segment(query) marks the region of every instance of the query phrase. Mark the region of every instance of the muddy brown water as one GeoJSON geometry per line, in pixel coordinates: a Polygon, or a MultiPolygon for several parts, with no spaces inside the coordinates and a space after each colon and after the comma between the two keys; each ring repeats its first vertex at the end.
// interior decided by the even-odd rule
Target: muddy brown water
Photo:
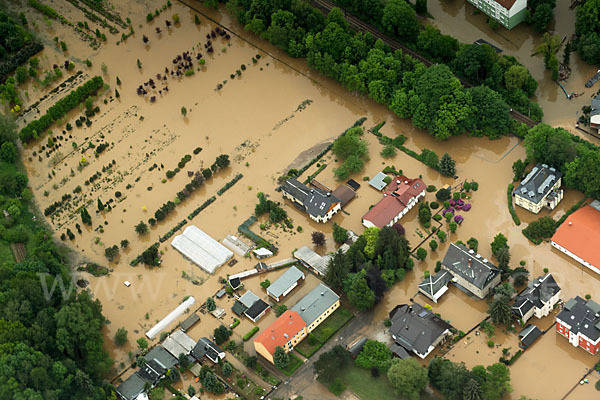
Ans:
{"type": "MultiPolygon", "coordinates": [[[[315,229],[327,233],[327,245],[317,250],[321,255],[335,250],[330,224],[319,224],[307,218],[275,191],[276,179],[291,166],[299,166],[360,117],[367,116],[365,128],[387,120],[382,132],[391,137],[400,133],[408,137],[406,144],[411,149],[429,148],[441,155],[448,151],[457,161],[458,182],[466,179],[479,181],[480,189],[469,196],[472,207],[461,226],[448,240],[479,239],[479,253],[491,259],[490,242],[498,231],[509,237],[513,267],[522,259],[535,278],[547,266],[562,286],[564,299],[589,293],[595,298],[600,296],[597,277],[550,247],[548,243],[533,247],[519,231],[537,216],[516,208],[524,224],[516,228],[506,206],[506,187],[512,178],[511,163],[526,156],[518,139],[509,136],[495,141],[478,138],[459,137],[440,143],[370,100],[348,94],[339,85],[307,68],[303,60],[290,59],[276,49],[246,32],[222,12],[205,10],[211,17],[242,35],[227,42],[216,38],[213,55],[205,54],[206,65],[192,77],[168,78],[169,94],[158,95],[155,103],[135,94],[136,87],[163,70],[175,56],[205,42],[205,35],[215,26],[202,16],[200,27],[194,24],[192,11],[177,4],[165,15],[180,14],[181,23],[157,37],[154,26],[164,26],[163,15],[150,24],[145,23],[146,6],[135,1],[117,5],[123,16],[131,16],[136,33],[117,47],[113,36],[98,52],[81,42],[72,31],[55,23],[49,28],[31,12],[43,38],[59,36],[68,42],[70,55],[79,59],[91,58],[93,67],[77,66],[90,76],[101,74],[111,87],[95,100],[101,110],[91,127],[72,130],[73,139],[61,141],[64,159],[55,168],[56,177],[48,179],[50,157],[39,161],[32,154],[48,141],[46,137],[24,147],[25,162],[38,205],[42,210],[79,185],[84,188],[71,209],[47,220],[59,235],[69,226],[77,238],[70,244],[78,257],[109,266],[113,273],[101,279],[87,276],[92,292],[101,301],[108,323],[104,329],[107,350],[114,359],[117,373],[121,362],[129,364],[128,351],[135,351],[134,341],[179,304],[185,296],[194,295],[199,305],[221,287],[218,278],[253,267],[257,260],[241,258],[234,267],[222,266],[212,277],[182,258],[170,245],[171,239],[161,245],[161,268],[129,267],[129,261],[174,226],[239,172],[245,177],[191,221],[220,241],[252,214],[259,190],[281,202],[295,224],[292,232],[273,227],[261,233],[281,249],[273,261],[290,257],[294,249],[310,244],[310,235],[315,229]],[[208,166],[222,152],[230,155],[232,166],[217,174],[146,235],[139,238],[132,228],[137,222],[148,219],[160,205],[171,199],[189,180],[186,172],[208,166]],[[72,141],[79,145],[99,139],[112,144],[96,159],[91,149],[84,152],[89,164],[77,171],[82,149],[72,152],[72,141]],[[93,224],[78,235],[73,225],[82,222],[73,209],[87,201],[93,224]],[[131,243],[115,263],[107,263],[103,249],[126,239],[131,243]],[[162,184],[166,169],[173,169],[184,154],[192,154],[192,160],[173,178],[162,184]],[[123,325],[129,332],[129,344],[119,349],[113,345],[114,333],[123,325]],[[113,160],[116,164],[93,185],[84,185],[85,180],[113,160]],[[96,198],[113,201],[113,210],[96,213],[96,198]],[[103,104],[114,93],[116,75],[121,79],[120,99],[103,104]],[[243,63],[247,66],[241,77],[229,78],[243,63]],[[263,56],[255,66],[251,60],[257,53],[263,56]],[[183,105],[189,110],[186,119],[179,112],[183,105]],[[304,110],[297,109],[306,100],[313,100],[304,110]],[[150,38],[149,46],[142,43],[142,33],[150,38]],[[223,89],[215,91],[216,84],[226,80],[223,89]],[[197,156],[191,152],[197,146],[204,148],[197,156]],[[155,163],[166,168],[148,170],[155,163]],[[138,58],[144,65],[139,70],[135,64],[138,58]],[[133,284],[129,288],[122,285],[126,279],[133,284]],[[119,200],[115,197],[116,190],[124,194],[119,200]],[[107,74],[101,71],[102,62],[107,66],[107,74]]],[[[382,197],[363,180],[391,164],[410,177],[422,176],[425,182],[439,187],[452,181],[402,153],[384,161],[379,154],[381,146],[373,135],[365,134],[370,147],[370,159],[362,173],[352,177],[362,184],[357,196],[333,221],[358,233],[362,232],[361,216],[382,197]]],[[[558,337],[548,343],[549,333],[513,365],[514,397],[554,398],[556,393],[546,385],[530,385],[545,379],[541,370],[524,366],[542,362],[545,357],[568,357],[576,372],[590,367],[594,360],[558,337]]],[[[382,322],[393,307],[411,300],[427,303],[417,292],[417,285],[426,270],[432,271],[447,249],[447,242],[429,254],[403,281],[395,285],[376,308],[374,323],[364,332],[372,338],[389,340],[382,322]]],[[[459,329],[467,332],[486,316],[487,302],[472,299],[454,287],[432,308],[459,329]]],[[[232,323],[231,298],[216,301],[228,313],[221,322],[207,315],[189,333],[194,338],[210,335],[220,323],[232,323]]],[[[464,361],[469,365],[492,362],[494,357],[484,358],[470,350],[478,346],[456,347],[451,351],[452,361],[464,361]]],[[[402,220],[412,246],[420,243],[422,232],[413,209],[402,220]]],[[[333,189],[339,184],[332,175],[337,162],[329,152],[323,159],[327,166],[316,179],[333,189]]],[[[558,217],[583,196],[568,189],[560,206],[550,214],[546,209],[539,214],[558,217]]],[[[310,274],[306,282],[292,293],[285,303],[294,304],[318,280],[310,274]]],[[[463,11],[476,41],[488,25],[475,26],[482,17],[463,11]]],[[[44,69],[66,57],[50,46],[42,54],[44,69]]],[[[264,298],[259,282],[267,277],[273,281],[281,271],[246,280],[245,285],[264,298]]],[[[234,331],[238,340],[254,325],[245,319],[234,331]]],[[[437,25],[452,19],[442,16],[433,4],[429,4],[437,25]]],[[[563,379],[565,391],[578,380],[574,373],[563,379]]],[[[262,329],[275,319],[273,311],[257,324],[262,329]]],[[[29,89],[30,103],[48,89],[29,89]]],[[[82,18],[59,0],[70,19],[82,18]]],[[[70,113],[64,124],[81,115],[81,109],[70,113]]],[[[252,228],[259,232],[264,217],[252,228]]],[[[55,137],[64,128],[52,127],[55,137]]],[[[529,36],[517,49],[533,40],[529,36]]],[[[317,170],[313,165],[305,175],[317,170]]]]}

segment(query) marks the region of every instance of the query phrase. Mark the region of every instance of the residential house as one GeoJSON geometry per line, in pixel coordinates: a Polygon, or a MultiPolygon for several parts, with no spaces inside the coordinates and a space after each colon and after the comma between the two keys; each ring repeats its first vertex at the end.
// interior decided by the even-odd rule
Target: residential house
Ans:
{"type": "Polygon", "coordinates": [[[416,205],[421,198],[424,198],[426,190],[426,184],[420,179],[409,179],[403,176],[397,176],[389,185],[384,194],[384,197],[362,217],[362,222],[365,227],[375,227],[382,228],[386,226],[391,226],[399,220],[411,209],[416,205]]]}
{"type": "Polygon", "coordinates": [[[147,388],[152,388],[157,385],[160,380],[164,377],[167,371],[177,365],[178,360],[160,345],[150,350],[144,357],[146,361],[142,367],[119,385],[116,389],[117,395],[123,400],[147,400],[148,398],[146,394],[147,388]]]}
{"type": "MultiPolygon", "coordinates": [[[[417,355],[422,359],[426,358],[444,338],[450,335],[452,326],[440,318],[428,309],[416,303],[406,304],[396,306],[389,314],[389,318],[392,324],[389,330],[393,340],[396,344],[417,355]]],[[[400,351],[398,356],[403,357],[400,351]]]]}
{"type": "Polygon", "coordinates": [[[319,254],[315,252],[307,246],[303,246],[297,250],[292,255],[305,266],[310,269],[314,271],[317,275],[322,276],[326,274],[328,267],[330,261],[333,255],[320,256],[319,254]]]}
{"type": "MultiPolygon", "coordinates": [[[[196,323],[200,321],[200,317],[195,313],[193,313],[187,318],[182,322],[180,323],[180,327],[183,332],[185,332],[195,325],[196,323]]],[[[223,295],[226,291],[222,289],[223,295]]],[[[218,295],[217,293],[217,297],[219,297],[218,295]]]]}
{"type": "Polygon", "coordinates": [[[485,298],[490,292],[495,287],[500,283],[501,277],[501,271],[493,264],[490,261],[461,244],[451,243],[442,262],[442,268],[450,272],[453,277],[453,283],[481,299],[485,298]]]}
{"type": "Polygon", "coordinates": [[[162,347],[163,347],[176,358],[179,358],[181,354],[189,355],[191,351],[194,347],[196,345],[196,341],[195,341],[181,330],[176,330],[168,336],[162,343],[162,347]]]}
{"type": "Polygon", "coordinates": [[[510,30],[526,19],[527,15],[527,0],[466,0],[471,4],[504,27],[510,30]]]}
{"type": "Polygon", "coordinates": [[[600,202],[596,200],[590,204],[583,207],[571,214],[560,226],[556,231],[551,240],[552,246],[598,274],[600,274],[600,252],[598,249],[598,243],[600,243],[600,202]]]}
{"type": "Polygon", "coordinates": [[[125,380],[116,388],[116,392],[119,397],[123,400],[136,400],[145,394],[146,390],[147,381],[145,380],[136,372],[125,380]]]}
{"type": "Polygon", "coordinates": [[[539,277],[529,283],[528,288],[523,291],[516,299],[512,307],[513,312],[524,324],[534,315],[538,318],[542,318],[548,315],[560,298],[561,290],[551,273],[546,275],[539,277]]]}
{"type": "MultiPolygon", "coordinates": [[[[267,303],[262,300],[251,291],[246,291],[237,301],[243,306],[243,314],[247,316],[251,320],[256,323],[266,312],[270,307],[267,303]]],[[[233,307],[236,307],[235,303],[233,307]]],[[[242,307],[237,306],[241,309],[242,307]]],[[[236,311],[234,308],[234,312],[236,311]]]]}
{"type": "Polygon", "coordinates": [[[318,222],[324,223],[331,219],[337,212],[341,210],[341,201],[330,193],[317,188],[309,188],[294,178],[290,178],[283,184],[282,189],[283,197],[290,199],[308,214],[310,218],[318,222]]]}
{"type": "Polygon", "coordinates": [[[597,95],[592,99],[590,117],[590,127],[597,130],[600,128],[600,95],[597,95]]]}
{"type": "Polygon", "coordinates": [[[446,270],[441,270],[434,275],[430,275],[421,282],[418,287],[419,292],[429,298],[436,304],[438,300],[448,289],[447,285],[452,279],[452,275],[446,270]]]}
{"type": "Polygon", "coordinates": [[[287,352],[293,351],[294,346],[307,336],[307,327],[305,322],[296,311],[290,310],[286,310],[278,319],[260,333],[254,341],[254,346],[256,353],[262,356],[270,362],[274,363],[273,357],[275,353],[276,347],[282,347],[287,352]]]}
{"type": "Polygon", "coordinates": [[[218,361],[224,359],[226,355],[224,351],[217,346],[214,342],[205,337],[201,337],[198,341],[192,350],[191,354],[197,361],[202,362],[203,358],[208,358],[214,363],[218,363],[218,361]]]}
{"type": "Polygon", "coordinates": [[[544,206],[552,211],[563,198],[563,190],[560,188],[562,179],[562,173],[554,168],[544,164],[537,164],[513,191],[512,194],[515,200],[515,204],[526,209],[531,212],[538,214],[544,206]]]}
{"type": "Polygon", "coordinates": [[[562,311],[557,315],[556,322],[556,326],[557,332],[569,340],[573,346],[582,348],[592,355],[597,354],[600,349],[600,305],[592,300],[587,301],[578,296],[571,299],[565,303],[562,311]]]}
{"type": "Polygon", "coordinates": [[[335,292],[325,285],[320,283],[299,301],[291,310],[296,311],[305,322],[307,327],[307,333],[311,332],[336,310],[340,305],[340,298],[335,292]]]}
{"type": "Polygon", "coordinates": [[[305,279],[305,274],[295,266],[292,266],[286,271],[276,280],[267,288],[268,295],[278,302],[284,297],[292,291],[297,285],[305,279]]]}

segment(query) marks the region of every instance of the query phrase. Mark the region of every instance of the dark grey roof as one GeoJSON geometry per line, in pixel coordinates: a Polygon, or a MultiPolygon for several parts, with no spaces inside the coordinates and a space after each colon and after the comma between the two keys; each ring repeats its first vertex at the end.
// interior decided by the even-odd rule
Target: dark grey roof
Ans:
{"type": "Polygon", "coordinates": [[[551,188],[562,176],[561,172],[545,164],[537,164],[515,189],[513,193],[530,201],[537,204],[549,193],[551,188]]]}
{"type": "Polygon", "coordinates": [[[335,292],[325,285],[320,283],[300,300],[291,310],[296,311],[308,326],[310,325],[329,308],[336,302],[339,300],[339,296],[335,292]]]}
{"type": "Polygon", "coordinates": [[[199,361],[205,356],[215,363],[217,363],[219,358],[219,354],[224,352],[217,345],[207,338],[205,337],[199,339],[196,345],[192,350],[191,355],[199,361]]]}
{"type": "Polygon", "coordinates": [[[155,359],[147,361],[141,369],[136,373],[143,379],[149,383],[153,386],[157,384],[161,377],[165,374],[167,370],[160,362],[155,359]]]}
{"type": "Polygon", "coordinates": [[[523,347],[526,348],[530,346],[534,341],[542,335],[542,332],[535,325],[529,324],[519,333],[519,337],[523,347]]]}
{"type": "Polygon", "coordinates": [[[255,302],[254,302],[252,306],[245,311],[244,314],[253,320],[255,320],[266,310],[270,307],[268,304],[261,299],[260,299],[255,302]]]}
{"type": "Polygon", "coordinates": [[[137,398],[144,390],[146,383],[146,381],[136,373],[134,373],[116,388],[117,393],[125,400],[133,400],[137,398]]]}
{"type": "Polygon", "coordinates": [[[267,288],[267,293],[274,297],[278,298],[291,287],[295,284],[301,279],[305,277],[304,273],[295,266],[292,266],[286,271],[276,280],[267,288]]]}
{"type": "Polygon", "coordinates": [[[501,272],[498,268],[488,260],[461,244],[451,243],[445,256],[442,262],[451,272],[459,275],[480,289],[484,288],[501,272]],[[469,260],[471,264],[469,266],[469,260]]]}
{"type": "Polygon", "coordinates": [[[234,303],[233,307],[232,305],[232,310],[236,315],[240,316],[248,309],[243,304],[236,300],[234,303]]]}
{"type": "Polygon", "coordinates": [[[321,190],[317,188],[310,188],[293,178],[291,178],[286,181],[282,187],[282,190],[286,192],[299,201],[309,215],[322,217],[326,215],[329,210],[335,203],[340,203],[339,199],[330,193],[321,190]]]}
{"type": "Polygon", "coordinates": [[[432,297],[441,289],[449,283],[451,279],[451,274],[445,270],[441,270],[434,275],[430,275],[426,278],[419,284],[419,288],[425,292],[431,297],[432,297]]]}
{"type": "Polygon", "coordinates": [[[361,186],[358,182],[353,179],[350,179],[345,183],[349,186],[355,191],[357,191],[360,187],[361,186]]]}
{"type": "Polygon", "coordinates": [[[187,318],[182,322],[180,324],[181,329],[184,331],[188,330],[190,328],[199,321],[200,321],[200,317],[195,313],[193,313],[187,318]]]}
{"type": "Polygon", "coordinates": [[[420,354],[426,354],[430,346],[437,341],[440,336],[447,330],[449,330],[453,327],[426,308],[416,303],[411,304],[405,304],[396,306],[389,314],[392,325],[389,332],[395,337],[395,342],[410,351],[416,350],[420,354]]]}
{"type": "Polygon", "coordinates": [[[239,288],[241,285],[241,279],[239,278],[232,278],[234,279],[230,279],[229,282],[230,286],[235,290],[239,288]]]}
{"type": "Polygon", "coordinates": [[[393,355],[399,358],[404,359],[410,358],[410,355],[405,348],[398,344],[394,342],[390,345],[390,347],[389,348],[393,355]]]}
{"type": "Polygon", "coordinates": [[[362,337],[362,338],[358,340],[354,343],[352,345],[348,350],[353,357],[356,357],[361,352],[364,345],[368,339],[366,337],[362,337]]]}
{"type": "Polygon", "coordinates": [[[594,110],[596,110],[600,109],[600,96],[595,96],[592,100],[591,104],[591,108],[594,110]]]}
{"type": "Polygon", "coordinates": [[[145,359],[148,361],[155,359],[167,369],[170,369],[175,366],[178,362],[177,358],[172,355],[164,348],[160,344],[151,350],[146,354],[145,359]]]}
{"type": "Polygon", "coordinates": [[[600,317],[598,313],[593,310],[596,308],[597,303],[593,302],[592,304],[578,296],[568,301],[562,311],[558,314],[557,318],[571,326],[570,332],[577,334],[580,332],[593,341],[596,341],[600,336],[600,317]]]}
{"type": "Polygon", "coordinates": [[[561,290],[551,273],[546,275],[539,277],[529,283],[528,288],[523,291],[515,300],[515,302],[512,307],[513,310],[519,317],[523,317],[532,307],[542,308],[545,303],[546,303],[561,290]]]}

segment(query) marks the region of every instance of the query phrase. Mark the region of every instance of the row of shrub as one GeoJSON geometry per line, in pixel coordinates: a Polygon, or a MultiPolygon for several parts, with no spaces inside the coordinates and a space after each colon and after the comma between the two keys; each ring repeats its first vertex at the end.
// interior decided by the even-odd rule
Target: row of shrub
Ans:
{"type": "Polygon", "coordinates": [[[189,222],[185,219],[181,221],[175,226],[175,227],[170,230],[163,236],[159,237],[159,242],[162,243],[170,238],[173,234],[179,230],[185,225],[189,222]]]}
{"type": "Polygon", "coordinates": [[[44,210],[44,215],[47,216],[51,215],[55,210],[59,208],[67,201],[72,198],[71,194],[64,194],[61,200],[55,202],[49,206],[44,210]]]}
{"type": "Polygon", "coordinates": [[[378,137],[380,144],[387,146],[391,145],[433,169],[437,171],[440,171],[439,162],[439,157],[434,151],[425,148],[421,150],[421,155],[403,145],[407,139],[404,135],[399,135],[395,138],[391,138],[380,133],[379,130],[386,121],[377,125],[371,130],[371,133],[378,137]]]}
{"type": "Polygon", "coordinates": [[[256,326],[254,326],[250,331],[243,336],[243,340],[246,341],[248,341],[257,331],[258,333],[259,328],[256,326]]]}
{"type": "Polygon", "coordinates": [[[308,184],[310,182],[321,172],[326,168],[327,164],[323,164],[319,166],[319,168],[314,173],[310,175],[305,179],[304,184],[308,184]]]}
{"type": "Polygon", "coordinates": [[[47,110],[46,114],[39,119],[31,122],[22,129],[19,134],[21,141],[26,142],[37,137],[52,125],[56,121],[66,115],[68,112],[76,107],[87,98],[104,86],[104,81],[100,76],[96,76],[79,87],[57,102],[47,110]]]}
{"type": "Polygon", "coordinates": [[[226,191],[230,188],[241,179],[242,179],[243,175],[244,174],[238,173],[234,178],[217,191],[217,194],[220,196],[226,191]]]}
{"type": "Polygon", "coordinates": [[[521,223],[521,222],[514,208],[513,201],[512,193],[514,188],[514,186],[512,183],[508,185],[507,196],[507,202],[509,211],[514,222],[518,227],[521,223]]]}
{"type": "Polygon", "coordinates": [[[72,25],[65,17],[61,15],[54,9],[36,0],[28,0],[29,5],[48,17],[57,20],[66,25],[72,25]]]}
{"type": "Polygon", "coordinates": [[[188,215],[188,220],[190,220],[190,221],[203,210],[216,200],[216,196],[211,196],[210,198],[205,201],[202,205],[197,208],[188,215]]]}
{"type": "Polygon", "coordinates": [[[7,55],[4,59],[0,64],[0,82],[5,81],[9,74],[16,70],[19,66],[23,64],[31,57],[43,50],[44,46],[40,43],[36,41],[29,44],[23,47],[16,52],[12,54],[7,55]]]}

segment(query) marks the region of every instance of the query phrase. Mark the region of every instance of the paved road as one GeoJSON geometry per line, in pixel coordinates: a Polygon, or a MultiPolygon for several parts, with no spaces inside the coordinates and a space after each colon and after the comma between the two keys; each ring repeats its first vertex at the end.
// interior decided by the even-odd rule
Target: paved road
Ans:
{"type": "Polygon", "coordinates": [[[295,395],[301,395],[308,400],[316,398],[323,399],[338,399],[325,388],[325,387],[315,380],[315,376],[313,370],[313,364],[323,352],[327,352],[336,345],[346,346],[360,336],[368,333],[370,325],[374,323],[373,319],[374,313],[372,309],[371,311],[359,314],[334,336],[320,349],[313,355],[300,367],[296,371],[290,378],[279,385],[280,386],[268,395],[267,399],[275,399],[277,398],[288,399],[295,395]]]}

